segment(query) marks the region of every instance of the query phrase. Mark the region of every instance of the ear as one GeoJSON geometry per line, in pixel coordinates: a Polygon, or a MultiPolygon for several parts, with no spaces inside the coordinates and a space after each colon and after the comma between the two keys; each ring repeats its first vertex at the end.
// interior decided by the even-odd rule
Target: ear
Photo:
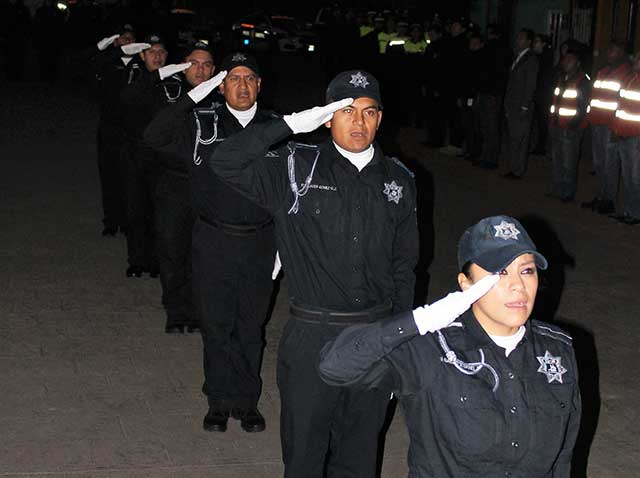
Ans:
{"type": "Polygon", "coordinates": [[[324,123],[324,125],[327,129],[331,129],[332,122],[331,121],[331,120],[324,123]]]}
{"type": "Polygon", "coordinates": [[[382,116],[383,114],[382,110],[379,110],[378,112],[378,116],[377,121],[376,130],[378,130],[380,126],[382,120],[382,116]]]}
{"type": "Polygon", "coordinates": [[[465,291],[470,288],[473,284],[471,280],[464,274],[461,272],[460,274],[459,272],[457,279],[459,286],[462,291],[465,291]]]}
{"type": "Polygon", "coordinates": [[[220,84],[218,88],[221,94],[224,95],[225,93],[225,84],[224,79],[221,84],[220,84]]]}
{"type": "Polygon", "coordinates": [[[144,52],[140,52],[139,55],[139,57],[142,58],[140,59],[144,61],[145,57],[144,56],[144,52]]]}
{"type": "Polygon", "coordinates": [[[261,77],[258,77],[257,82],[257,92],[259,93],[261,89],[261,77]]]}

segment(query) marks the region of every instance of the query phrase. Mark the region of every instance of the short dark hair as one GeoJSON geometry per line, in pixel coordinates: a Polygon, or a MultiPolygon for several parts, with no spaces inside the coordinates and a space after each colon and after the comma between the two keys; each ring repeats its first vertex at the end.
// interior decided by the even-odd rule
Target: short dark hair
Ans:
{"type": "Polygon", "coordinates": [[[522,28],[519,33],[523,33],[526,35],[527,39],[529,42],[533,42],[535,35],[535,34],[532,29],[526,28],[522,28]]]}
{"type": "Polygon", "coordinates": [[[471,261],[467,261],[462,267],[460,272],[466,276],[467,278],[471,278],[470,275],[470,270],[472,263],[471,261]]]}

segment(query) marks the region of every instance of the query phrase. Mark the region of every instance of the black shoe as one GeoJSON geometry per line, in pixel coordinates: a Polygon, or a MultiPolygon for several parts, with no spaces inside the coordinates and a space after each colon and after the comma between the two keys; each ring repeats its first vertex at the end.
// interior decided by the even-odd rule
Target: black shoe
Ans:
{"type": "Polygon", "coordinates": [[[230,412],[233,418],[241,421],[241,428],[247,432],[253,433],[256,432],[261,432],[265,430],[266,426],[264,418],[258,410],[257,408],[249,408],[247,409],[235,408],[230,412]]]}
{"type": "Polygon", "coordinates": [[[104,237],[108,236],[115,237],[118,231],[118,227],[116,226],[106,226],[102,231],[102,236],[104,237]]]}
{"type": "Polygon", "coordinates": [[[200,328],[198,324],[189,324],[191,325],[187,325],[186,331],[191,334],[192,333],[198,333],[200,332],[200,328]]]}
{"type": "Polygon", "coordinates": [[[153,266],[149,268],[144,270],[144,272],[148,272],[150,277],[153,278],[158,278],[159,276],[159,270],[157,266],[153,266]]]}
{"type": "Polygon", "coordinates": [[[138,266],[129,266],[126,271],[126,276],[129,277],[134,277],[138,278],[142,277],[144,270],[142,267],[138,266]]]}
{"type": "Polygon", "coordinates": [[[615,213],[615,208],[612,202],[608,201],[600,201],[596,209],[596,212],[603,215],[608,215],[614,213],[615,213]]]}
{"type": "Polygon", "coordinates": [[[624,222],[623,220],[624,224],[625,224],[629,226],[635,226],[639,224],[640,224],[640,219],[629,217],[631,216],[626,216],[624,222]]]}
{"type": "Polygon", "coordinates": [[[503,178],[511,180],[521,180],[522,178],[522,176],[517,175],[511,172],[510,172],[503,175],[502,176],[503,178]]]}
{"type": "Polygon", "coordinates": [[[599,198],[596,197],[590,201],[585,202],[581,203],[581,208],[595,210],[597,209],[601,201],[599,198]]]}
{"type": "Polygon", "coordinates": [[[183,334],[184,332],[184,326],[179,324],[167,324],[165,327],[165,333],[168,334],[183,334]]]}
{"type": "Polygon", "coordinates": [[[215,410],[210,408],[207,414],[204,418],[203,423],[203,428],[205,431],[216,432],[225,432],[227,429],[227,424],[229,416],[229,412],[227,411],[215,410]]]}

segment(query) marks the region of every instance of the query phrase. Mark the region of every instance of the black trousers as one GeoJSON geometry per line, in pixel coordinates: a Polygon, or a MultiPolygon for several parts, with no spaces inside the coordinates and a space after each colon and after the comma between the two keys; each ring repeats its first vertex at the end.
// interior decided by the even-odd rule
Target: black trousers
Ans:
{"type": "Polygon", "coordinates": [[[532,111],[526,111],[526,112],[514,110],[515,111],[506,111],[505,132],[504,144],[505,146],[505,155],[508,161],[510,172],[519,177],[524,176],[527,169],[529,153],[529,142],[531,133],[532,119],[532,111]]]}
{"type": "Polygon", "coordinates": [[[147,155],[152,154],[141,148],[133,141],[126,141],[122,153],[124,157],[125,169],[125,199],[127,215],[127,245],[128,261],[131,266],[141,267],[148,270],[157,268],[157,264],[154,225],[154,199],[158,173],[152,158],[147,155]]]}
{"type": "Polygon", "coordinates": [[[319,352],[326,343],[337,336],[345,327],[314,323],[308,323],[291,317],[284,329],[279,348],[277,371],[277,378],[281,401],[281,441],[286,478],[371,478],[375,476],[379,434],[383,426],[390,397],[390,391],[378,389],[369,390],[335,387],[329,386],[321,380],[316,369],[319,352]]]}
{"type": "Polygon", "coordinates": [[[271,276],[273,269],[276,249],[273,225],[260,230],[253,235],[243,236],[232,235],[206,223],[198,217],[193,230],[193,277],[194,299],[202,335],[204,350],[203,358],[205,382],[202,388],[211,408],[228,409],[234,407],[247,408],[256,406],[261,392],[262,383],[260,373],[264,343],[264,325],[266,320],[273,286],[271,276]]]}
{"type": "Polygon", "coordinates": [[[192,232],[195,220],[194,214],[191,206],[189,180],[187,176],[183,177],[167,171],[158,178],[155,200],[155,226],[158,264],[162,289],[162,302],[167,315],[167,325],[197,325],[193,308],[192,274],[191,253],[192,232]]]}
{"type": "Polygon", "coordinates": [[[445,117],[446,111],[446,104],[444,99],[441,95],[429,90],[426,97],[426,122],[428,142],[435,147],[439,147],[443,146],[446,138],[446,127],[447,125],[445,117]]]}
{"type": "Polygon", "coordinates": [[[498,164],[500,149],[500,121],[501,99],[497,96],[485,94],[478,95],[477,104],[482,142],[481,151],[482,149],[481,163],[492,166],[498,164]]]}
{"type": "Polygon", "coordinates": [[[98,167],[101,187],[103,211],[103,225],[112,228],[121,227],[123,230],[126,226],[126,217],[124,191],[124,167],[122,163],[121,152],[124,135],[121,127],[101,120],[98,125],[97,136],[97,151],[98,167]]]}

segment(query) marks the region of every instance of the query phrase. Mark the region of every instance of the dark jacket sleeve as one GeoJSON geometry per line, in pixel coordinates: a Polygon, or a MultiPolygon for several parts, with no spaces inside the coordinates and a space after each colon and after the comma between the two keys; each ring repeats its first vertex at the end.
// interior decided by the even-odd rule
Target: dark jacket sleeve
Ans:
{"type": "Polygon", "coordinates": [[[523,82],[521,86],[521,101],[520,108],[526,108],[532,111],[534,103],[534,97],[536,88],[538,73],[539,63],[537,58],[534,53],[529,53],[529,58],[523,68],[523,82]]]}
{"type": "MultiPolygon", "coordinates": [[[[360,324],[349,327],[341,332],[334,340],[327,343],[320,352],[318,367],[319,374],[323,381],[330,385],[337,386],[361,386],[367,388],[372,388],[382,386],[395,390],[402,391],[402,379],[398,370],[393,364],[397,363],[403,366],[411,366],[408,360],[386,360],[398,347],[420,334],[414,321],[412,312],[405,312],[388,321],[381,321],[369,324],[360,324]]],[[[406,380],[408,375],[406,371],[402,374],[406,380]]]]}
{"type": "Polygon", "coordinates": [[[156,71],[152,73],[142,73],[129,84],[124,87],[121,94],[121,99],[125,113],[125,120],[124,124],[125,128],[130,135],[141,140],[145,129],[152,116],[153,106],[153,89],[154,85],[160,82],[159,73],[156,71]]]}
{"type": "Polygon", "coordinates": [[[194,101],[187,95],[185,95],[176,102],[166,107],[159,111],[144,130],[143,139],[146,144],[153,149],[160,152],[170,154],[182,158],[188,157],[193,150],[194,145],[190,143],[191,137],[189,126],[189,115],[192,111],[195,105],[194,101]]]}
{"type": "Polygon", "coordinates": [[[573,395],[573,410],[570,416],[567,431],[562,450],[552,470],[552,478],[571,478],[571,467],[573,454],[579,432],[582,412],[578,375],[578,367],[573,350],[571,354],[572,368],[575,372],[575,381],[573,395]]]}
{"type": "Polygon", "coordinates": [[[415,288],[415,270],[418,260],[419,240],[417,222],[416,192],[415,185],[412,180],[410,192],[407,198],[404,215],[397,228],[395,234],[393,248],[393,277],[394,285],[393,308],[394,314],[410,310],[413,304],[415,288]]]}
{"type": "Polygon", "coordinates": [[[279,209],[290,193],[288,181],[287,158],[287,151],[284,147],[273,154],[268,154],[271,146],[276,144],[290,136],[292,132],[283,119],[276,118],[263,123],[253,124],[222,142],[209,157],[208,164],[212,171],[232,187],[252,201],[274,213],[279,209]]]}

